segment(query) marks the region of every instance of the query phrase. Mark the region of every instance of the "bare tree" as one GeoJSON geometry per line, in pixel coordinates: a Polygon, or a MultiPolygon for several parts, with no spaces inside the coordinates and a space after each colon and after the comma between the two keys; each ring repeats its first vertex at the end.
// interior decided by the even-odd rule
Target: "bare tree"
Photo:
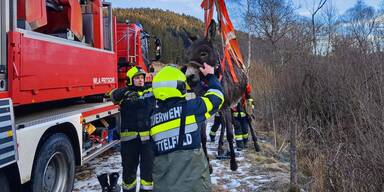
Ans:
{"type": "Polygon", "coordinates": [[[255,24],[257,30],[264,36],[269,40],[272,46],[276,48],[276,43],[284,37],[289,31],[292,24],[294,20],[294,9],[292,5],[292,2],[284,0],[257,0],[254,11],[251,16],[255,24]]]}
{"type": "Polygon", "coordinates": [[[252,31],[252,27],[253,25],[251,17],[251,0],[247,0],[247,6],[246,17],[246,21],[248,25],[248,51],[247,68],[248,69],[247,72],[248,72],[250,67],[251,61],[251,55],[252,51],[251,48],[252,42],[251,44],[252,38],[252,34],[251,36],[252,31]]]}
{"type": "Polygon", "coordinates": [[[344,16],[344,20],[346,28],[349,30],[350,34],[357,42],[359,47],[362,51],[366,51],[367,50],[368,38],[372,33],[375,27],[376,22],[376,18],[375,9],[372,7],[365,4],[363,0],[358,0],[356,4],[352,8],[348,9],[345,15],[344,16]]]}
{"type": "Polygon", "coordinates": [[[377,17],[376,25],[377,25],[374,32],[376,33],[374,35],[375,39],[375,44],[376,50],[381,51],[383,50],[384,46],[384,10],[384,0],[381,0],[380,7],[378,10],[377,17]]]}
{"type": "Polygon", "coordinates": [[[254,12],[254,6],[253,6],[256,2],[258,0],[246,0],[244,1],[232,0],[227,1],[233,5],[238,5],[232,7],[236,7],[232,10],[230,11],[236,12],[232,14],[234,14],[238,17],[242,18],[242,23],[241,21],[242,28],[247,30],[246,31],[248,36],[247,45],[248,50],[247,54],[246,71],[248,75],[248,73],[251,66],[252,56],[252,44],[253,34],[255,30],[255,24],[252,19],[252,12],[254,12]]]}
{"type": "Polygon", "coordinates": [[[326,53],[326,55],[329,55],[332,45],[332,37],[336,35],[337,23],[337,11],[334,5],[332,0],[329,0],[327,4],[325,6],[322,12],[322,15],[323,21],[325,24],[324,31],[327,36],[326,53]]]}
{"type": "Polygon", "coordinates": [[[317,30],[318,28],[316,24],[316,20],[315,19],[317,14],[323,7],[326,4],[327,0],[312,0],[311,18],[311,22],[312,38],[313,53],[316,55],[317,53],[317,30]]]}

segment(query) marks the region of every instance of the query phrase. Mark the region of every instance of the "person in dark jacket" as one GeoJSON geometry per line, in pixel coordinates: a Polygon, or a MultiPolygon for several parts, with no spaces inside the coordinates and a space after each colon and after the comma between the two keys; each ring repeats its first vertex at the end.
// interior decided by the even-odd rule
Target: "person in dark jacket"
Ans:
{"type": "Polygon", "coordinates": [[[238,104],[234,107],[231,109],[234,120],[233,124],[234,124],[235,135],[236,145],[238,149],[238,150],[242,150],[245,147],[247,147],[248,140],[249,136],[249,132],[251,127],[249,119],[249,115],[252,115],[254,106],[253,104],[253,100],[251,97],[251,88],[249,84],[247,84],[246,90],[242,98],[238,104]]]}
{"type": "Polygon", "coordinates": [[[241,102],[240,102],[235,106],[237,107],[232,108],[232,113],[234,121],[233,123],[234,125],[235,137],[236,145],[238,150],[242,150],[247,145],[249,134],[249,125],[247,117],[247,115],[245,112],[241,102]]]}
{"type": "Polygon", "coordinates": [[[144,85],[145,77],[145,73],[140,67],[132,67],[127,73],[127,87],[116,89],[111,92],[111,98],[113,102],[120,105],[121,117],[121,131],[120,135],[121,139],[121,152],[123,171],[123,180],[122,187],[124,192],[135,192],[137,183],[136,178],[137,168],[140,163],[140,191],[152,191],[153,187],[152,173],[154,154],[149,134],[150,128],[150,124],[149,119],[152,109],[155,104],[149,104],[147,99],[144,103],[144,98],[152,97],[152,92],[150,87],[144,85]]]}
{"type": "Polygon", "coordinates": [[[204,68],[199,68],[204,75],[207,83],[208,89],[202,97],[198,97],[194,99],[186,100],[186,76],[177,68],[170,66],[164,68],[153,78],[153,93],[157,101],[157,106],[154,110],[151,116],[151,123],[150,136],[154,143],[155,158],[154,163],[153,177],[154,181],[154,191],[161,192],[208,192],[212,190],[211,186],[208,163],[201,148],[201,143],[200,130],[204,124],[205,120],[209,118],[219,110],[224,101],[222,88],[218,80],[214,75],[214,68],[204,63],[204,68]]]}

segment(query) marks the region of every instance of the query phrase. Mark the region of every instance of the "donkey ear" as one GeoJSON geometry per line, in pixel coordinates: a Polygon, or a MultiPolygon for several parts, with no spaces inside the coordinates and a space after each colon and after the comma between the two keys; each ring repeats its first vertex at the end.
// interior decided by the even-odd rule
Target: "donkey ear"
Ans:
{"type": "Polygon", "coordinates": [[[206,38],[208,41],[212,41],[215,37],[216,33],[216,22],[213,20],[212,19],[210,25],[208,29],[208,33],[206,38]]]}
{"type": "Polygon", "coordinates": [[[184,32],[188,37],[189,42],[191,43],[197,40],[199,38],[197,36],[193,35],[186,30],[186,29],[182,27],[182,29],[184,32]]]}

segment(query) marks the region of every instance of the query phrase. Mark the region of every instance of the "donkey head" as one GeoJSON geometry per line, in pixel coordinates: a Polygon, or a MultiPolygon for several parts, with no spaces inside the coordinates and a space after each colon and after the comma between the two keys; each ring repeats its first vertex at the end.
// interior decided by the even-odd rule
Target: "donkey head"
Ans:
{"type": "MultiPolygon", "coordinates": [[[[204,38],[198,38],[189,34],[189,33],[185,31],[188,35],[191,42],[191,45],[187,48],[186,53],[187,64],[184,65],[182,70],[184,71],[187,77],[187,81],[192,90],[195,94],[200,95],[204,92],[200,83],[200,80],[203,74],[200,72],[199,68],[203,66],[204,63],[216,67],[218,64],[219,56],[216,50],[213,45],[213,40],[216,33],[216,23],[212,21],[208,31],[208,35],[204,38]]],[[[238,78],[238,82],[234,82],[234,80],[232,76],[228,70],[224,71],[221,75],[222,75],[221,83],[224,89],[224,95],[226,99],[222,107],[225,108],[232,106],[238,103],[244,93],[247,82],[247,77],[242,68],[237,65],[233,65],[234,69],[234,72],[238,78]]]]}
{"type": "Polygon", "coordinates": [[[213,45],[213,40],[216,33],[216,22],[212,21],[208,31],[208,35],[204,38],[199,39],[195,36],[192,36],[189,32],[185,31],[189,37],[191,44],[186,50],[186,54],[187,64],[184,65],[184,69],[186,72],[187,80],[192,89],[197,86],[201,79],[202,75],[199,69],[201,66],[202,68],[205,62],[209,65],[216,67],[217,63],[218,57],[216,50],[213,45]]]}

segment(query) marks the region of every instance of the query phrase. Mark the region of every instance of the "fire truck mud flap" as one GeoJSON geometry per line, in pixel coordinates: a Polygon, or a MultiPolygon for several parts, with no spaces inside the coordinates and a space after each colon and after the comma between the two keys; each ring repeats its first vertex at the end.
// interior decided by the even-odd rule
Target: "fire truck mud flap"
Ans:
{"type": "Polygon", "coordinates": [[[1,191],[4,192],[10,192],[10,190],[8,180],[4,173],[1,171],[0,172],[0,181],[1,191]]]}

